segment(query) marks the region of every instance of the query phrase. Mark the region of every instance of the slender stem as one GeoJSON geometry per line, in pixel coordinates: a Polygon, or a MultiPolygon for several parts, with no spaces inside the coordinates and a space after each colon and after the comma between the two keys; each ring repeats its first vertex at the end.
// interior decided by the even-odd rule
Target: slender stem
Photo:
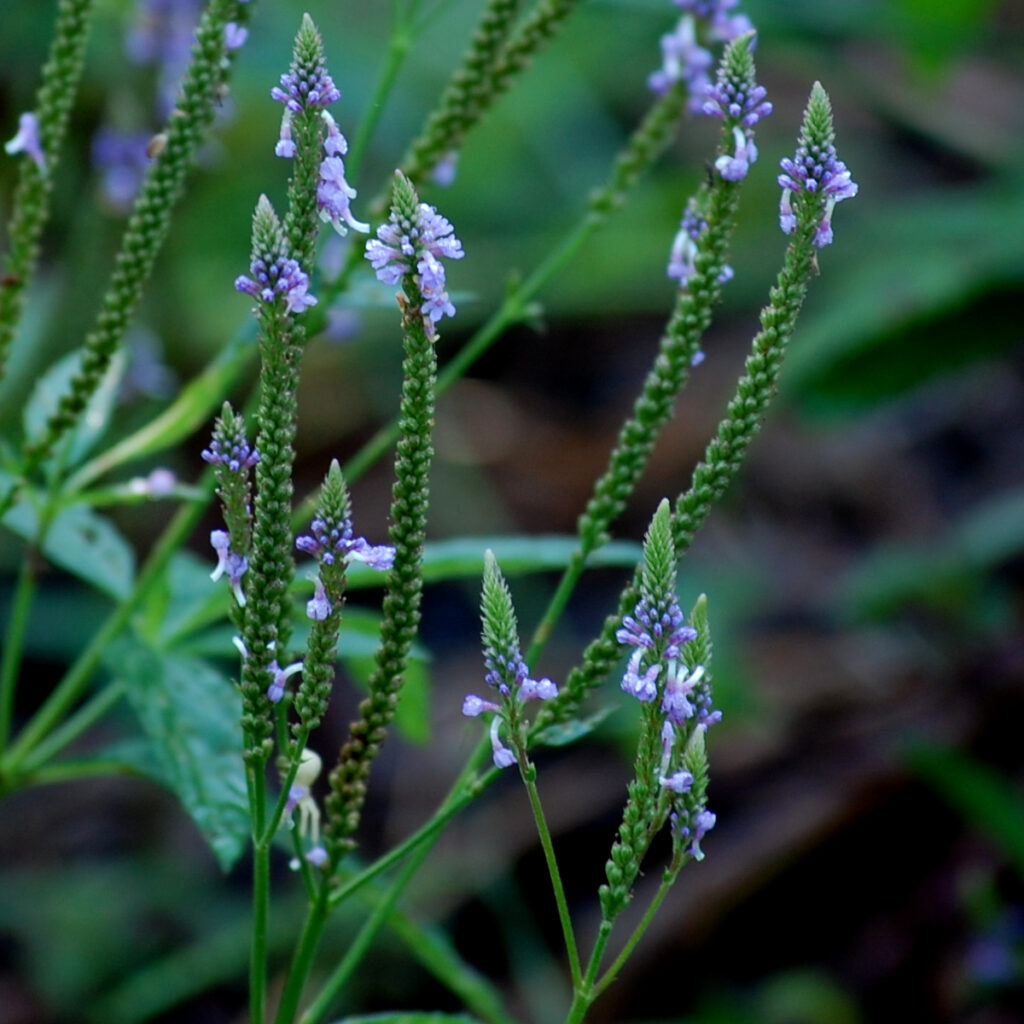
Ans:
{"type": "MultiPolygon", "coordinates": [[[[432,848],[432,843],[424,843],[413,855],[391,887],[363,925],[344,957],[332,973],[318,995],[299,1019],[299,1024],[314,1024],[326,1014],[335,998],[366,954],[374,938],[393,911],[399,897],[416,874],[432,848]]],[[[277,1024],[287,1024],[280,1017],[277,1024]]]]}
{"type": "Polygon", "coordinates": [[[613,925],[610,921],[604,920],[601,924],[595,945],[590,957],[585,975],[581,983],[576,987],[572,1004],[566,1018],[566,1024],[581,1024],[587,1011],[594,1001],[596,997],[593,986],[613,925]]]}
{"type": "Polygon", "coordinates": [[[572,554],[555,591],[540,621],[534,631],[526,657],[527,665],[535,666],[547,642],[583,572],[586,559],[589,551],[582,540],[580,548],[572,554]]]}
{"type": "Polygon", "coordinates": [[[269,862],[270,848],[268,843],[260,841],[264,828],[266,789],[265,769],[262,760],[255,758],[247,765],[247,772],[250,776],[249,792],[251,801],[252,831],[254,839],[253,864],[253,903],[250,972],[250,1024],[263,1024],[265,1017],[267,944],[270,888],[269,877],[269,862]]]}
{"type": "MultiPolygon", "coordinates": [[[[572,981],[575,990],[581,985],[581,970],[578,950],[570,915],[550,833],[543,810],[535,780],[536,768],[528,762],[521,769],[521,775],[525,784],[545,858],[551,882],[569,963],[572,981]]],[[[525,757],[525,751],[520,751],[519,756],[521,765],[525,757]]]]}
{"type": "MultiPolygon", "coordinates": [[[[619,971],[639,943],[674,882],[680,867],[673,864],[665,871],[661,884],[650,905],[619,954],[601,978],[591,989],[590,1001],[592,1002],[615,980],[619,971]]],[[[610,935],[611,922],[602,922],[602,930],[607,923],[610,935]]],[[[599,959],[593,963],[595,970],[599,965],[599,959]]]]}
{"type": "Polygon", "coordinates": [[[295,1018],[303,989],[312,967],[313,959],[329,914],[327,881],[325,878],[318,888],[316,898],[309,908],[298,945],[288,972],[287,981],[280,1001],[274,1024],[290,1024],[295,1018]]]}
{"type": "Polygon", "coordinates": [[[35,547],[29,547],[24,554],[16,586],[9,620],[4,639],[4,646],[0,668],[0,751],[6,747],[10,735],[17,682],[30,610],[37,590],[37,580],[35,564],[36,552],[35,547]]]}

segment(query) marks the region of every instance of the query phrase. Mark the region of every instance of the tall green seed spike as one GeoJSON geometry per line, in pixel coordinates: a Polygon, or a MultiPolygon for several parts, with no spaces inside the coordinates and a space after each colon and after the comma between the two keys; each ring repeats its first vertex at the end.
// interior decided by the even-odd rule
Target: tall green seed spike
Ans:
{"type": "Polygon", "coordinates": [[[188,68],[166,131],[166,143],[150,166],[132,212],[94,330],[86,337],[81,368],[71,382],[70,390],[60,397],[57,409],[48,419],[44,435],[24,450],[24,474],[33,472],[47,457],[61,437],[74,426],[105,373],[136,308],[168,230],[173,209],[182,192],[187,171],[212,119],[221,87],[232,64],[225,60],[224,29],[237,5],[233,0],[212,0],[200,20],[188,68]]]}
{"type": "MultiPolygon", "coordinates": [[[[395,547],[395,560],[386,580],[382,607],[381,638],[369,684],[369,696],[363,701],[329,780],[326,830],[329,850],[334,861],[354,845],[351,837],[357,828],[366,796],[371,766],[387,735],[387,728],[394,716],[412,645],[418,632],[423,581],[422,559],[429,502],[429,473],[433,454],[432,439],[436,367],[436,354],[418,310],[422,298],[410,272],[403,277],[403,289],[416,314],[403,313],[403,389],[399,417],[401,436],[396,446],[395,481],[392,494],[390,539],[395,547]]],[[[418,203],[416,192],[406,177],[397,171],[393,183],[393,209],[396,217],[415,222],[418,203]]]]}
{"type": "Polygon", "coordinates": [[[0,382],[5,378],[9,352],[24,305],[24,298],[38,263],[39,241],[49,214],[49,200],[54,184],[54,175],[71,110],[80,80],[94,0],[61,0],[58,6],[58,18],[47,61],[43,68],[35,109],[39,123],[40,142],[46,161],[47,173],[43,174],[28,156],[20,161],[19,179],[13,199],[12,213],[8,228],[10,247],[0,278],[0,382]]]}

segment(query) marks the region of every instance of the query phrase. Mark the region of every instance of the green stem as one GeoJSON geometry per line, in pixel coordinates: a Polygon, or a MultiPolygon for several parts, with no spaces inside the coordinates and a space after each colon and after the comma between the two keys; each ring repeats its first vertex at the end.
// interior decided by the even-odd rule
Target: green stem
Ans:
{"type": "Polygon", "coordinates": [[[5,748],[10,736],[16,687],[30,611],[37,589],[37,579],[35,563],[36,550],[31,546],[24,554],[16,586],[8,625],[5,633],[3,654],[0,666],[0,751],[5,748]]]}
{"type": "MultiPolygon", "coordinates": [[[[544,854],[551,882],[569,963],[572,981],[575,990],[581,985],[581,970],[578,950],[563,886],[551,838],[535,781],[536,769],[528,762],[521,769],[521,775],[525,784],[538,833],[544,854]]],[[[519,751],[520,765],[525,758],[525,751],[519,751]]]]}
{"type": "MultiPolygon", "coordinates": [[[[638,945],[674,882],[680,867],[673,864],[665,872],[660,886],[650,905],[619,954],[601,978],[591,989],[590,1002],[592,1002],[614,981],[622,967],[638,945]]],[[[602,931],[607,926],[606,942],[611,930],[611,922],[602,922],[602,931]]],[[[591,958],[595,976],[601,958],[591,958]]],[[[600,950],[603,954],[603,945],[600,950]]]]}
{"type": "Polygon", "coordinates": [[[580,984],[576,986],[573,1000],[566,1018],[566,1024],[581,1024],[587,1011],[595,1000],[594,981],[610,936],[612,928],[612,923],[606,920],[601,923],[596,943],[589,960],[585,976],[580,984]]]}
{"type": "Polygon", "coordinates": [[[250,777],[249,788],[251,804],[252,832],[254,839],[253,864],[253,895],[250,976],[250,1024],[263,1024],[265,1017],[267,950],[270,887],[269,872],[270,847],[268,843],[259,841],[264,829],[266,789],[265,769],[262,760],[254,757],[247,766],[247,773],[250,777]]]}
{"type": "Polygon", "coordinates": [[[328,884],[325,878],[318,888],[316,899],[309,908],[298,945],[288,972],[287,982],[283,991],[274,1024],[290,1024],[295,1018],[303,989],[312,967],[313,959],[328,917],[328,884]]]}
{"type": "MultiPolygon", "coordinates": [[[[400,896],[416,874],[432,848],[432,843],[425,843],[414,854],[364,924],[341,961],[332,973],[318,995],[299,1019],[299,1024],[314,1024],[326,1014],[335,998],[368,951],[371,944],[378,932],[390,916],[400,896]]],[[[287,1024],[280,1017],[277,1024],[287,1024]]]]}

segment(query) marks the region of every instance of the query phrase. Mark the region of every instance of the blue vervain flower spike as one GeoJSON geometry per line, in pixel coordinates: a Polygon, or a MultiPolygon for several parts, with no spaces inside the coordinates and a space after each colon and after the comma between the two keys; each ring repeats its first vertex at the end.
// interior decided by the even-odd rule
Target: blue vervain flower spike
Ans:
{"type": "MultiPolygon", "coordinates": [[[[828,197],[820,190],[799,192],[790,205],[797,219],[779,276],[760,315],[761,331],[754,337],[743,375],[702,461],[695,467],[690,487],[676,499],[672,527],[677,558],[682,558],[715,503],[719,500],[737,474],[750,444],[760,429],[770,403],[775,396],[786,348],[794,330],[810,282],[817,272],[817,243],[828,207],[828,197]]],[[[630,614],[639,598],[639,572],[621,594],[618,611],[606,619],[601,635],[586,648],[581,665],[570,673],[557,701],[544,710],[550,712],[540,724],[544,726],[567,719],[606,677],[620,656],[616,636],[623,615],[630,614]]],[[[809,102],[801,137],[810,153],[812,145],[828,159],[833,130],[830,106],[824,91],[816,84],[809,102]]],[[[841,193],[857,188],[844,177],[844,166],[831,179],[841,193]]]]}
{"type": "Polygon", "coordinates": [[[830,244],[833,238],[831,222],[833,209],[838,202],[856,196],[858,189],[843,161],[837,159],[831,106],[827,93],[817,81],[812,88],[796,152],[792,159],[786,158],[781,161],[783,173],[777,179],[783,190],[780,205],[780,226],[785,234],[794,234],[801,222],[814,224],[813,246],[820,248],[830,244]]]}
{"type": "MultiPolygon", "coordinates": [[[[659,505],[645,539],[639,598],[631,614],[624,615],[616,636],[619,643],[632,649],[620,687],[640,702],[640,729],[634,775],[618,836],[606,867],[607,883],[599,891],[605,920],[611,922],[631,899],[631,890],[651,841],[679,802],[692,790],[694,775],[682,754],[692,735],[720,717],[711,707],[706,666],[687,656],[687,647],[698,638],[698,629],[686,625],[676,592],[677,578],[670,505],[666,498],[659,505]]],[[[710,655],[706,645],[700,652],[710,655]]]]}
{"type": "Polygon", "coordinates": [[[492,551],[485,552],[481,607],[483,652],[486,670],[485,681],[494,692],[495,700],[489,700],[470,693],[464,700],[462,710],[467,717],[476,717],[485,712],[495,714],[489,728],[495,767],[504,768],[518,762],[523,766],[526,751],[525,704],[535,699],[549,700],[557,695],[557,686],[549,678],[533,679],[521,654],[516,617],[509,590],[492,551]],[[505,747],[501,737],[502,725],[512,747],[505,747]]]}
{"type": "Polygon", "coordinates": [[[394,548],[393,565],[385,580],[380,642],[366,697],[329,779],[330,791],[327,801],[327,847],[333,863],[352,846],[366,794],[371,766],[384,740],[397,705],[413,641],[418,631],[423,581],[422,562],[428,510],[436,377],[435,326],[443,311],[451,316],[439,257],[461,257],[462,250],[449,222],[419,198],[411,183],[398,172],[394,178],[392,212],[382,238],[367,243],[368,257],[372,246],[378,276],[392,284],[401,284],[402,292],[397,298],[402,313],[403,387],[399,417],[400,434],[395,457],[395,480],[392,493],[390,538],[394,548]]]}

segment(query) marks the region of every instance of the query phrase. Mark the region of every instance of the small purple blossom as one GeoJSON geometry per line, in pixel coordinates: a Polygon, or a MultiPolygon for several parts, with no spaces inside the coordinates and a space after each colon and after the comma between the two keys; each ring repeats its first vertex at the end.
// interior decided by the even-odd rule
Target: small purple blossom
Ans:
{"type": "Polygon", "coordinates": [[[267,254],[253,260],[250,266],[251,276],[241,275],[235,281],[236,290],[250,295],[265,303],[271,303],[281,296],[285,299],[285,309],[291,313],[300,313],[317,303],[317,299],[308,293],[309,278],[295,259],[267,254]]]}
{"type": "Polygon", "coordinates": [[[393,546],[386,545],[372,546],[362,537],[353,537],[353,525],[347,520],[337,527],[330,529],[323,519],[316,518],[311,521],[311,534],[298,536],[295,547],[331,566],[338,560],[345,562],[360,562],[377,571],[385,571],[391,568],[394,562],[395,550],[393,546]]]}
{"type": "Polygon", "coordinates": [[[6,153],[12,155],[23,152],[33,160],[41,174],[46,174],[46,162],[40,138],[40,128],[37,116],[32,112],[25,112],[19,115],[19,123],[18,130],[14,137],[5,143],[4,148],[6,153]]]}
{"type": "Polygon", "coordinates": [[[546,677],[539,680],[527,678],[519,688],[518,693],[519,699],[524,702],[532,699],[549,700],[557,696],[558,691],[557,686],[553,681],[546,677]]]}
{"type": "Polygon", "coordinates": [[[693,784],[694,778],[690,772],[685,770],[680,770],[667,777],[663,776],[659,776],[659,782],[661,786],[677,794],[683,794],[689,791],[693,784]]]}
{"type": "Polygon", "coordinates": [[[327,863],[329,858],[326,849],[321,845],[317,845],[310,849],[305,856],[307,861],[315,867],[322,867],[327,863]]]}
{"type": "Polygon", "coordinates": [[[665,659],[671,659],[679,656],[681,645],[696,638],[696,630],[684,624],[684,617],[677,601],[672,601],[664,611],[659,613],[647,596],[642,596],[635,607],[633,616],[623,616],[623,625],[615,634],[620,644],[650,649],[661,645],[665,659]]]}
{"type": "Polygon", "coordinates": [[[687,675],[685,668],[676,661],[671,661],[667,675],[662,705],[662,711],[670,722],[679,725],[695,715],[696,709],[690,699],[694,687],[704,676],[704,666],[699,666],[687,675]]]}
{"type": "Polygon", "coordinates": [[[107,128],[100,128],[94,137],[91,148],[92,161],[101,174],[103,193],[117,211],[124,211],[129,208],[139,190],[150,160],[146,150],[151,138],[145,133],[126,134],[107,128]]]}
{"type": "Polygon", "coordinates": [[[488,701],[474,694],[469,694],[464,699],[462,707],[462,714],[467,717],[476,717],[485,712],[493,712],[501,710],[498,704],[488,701]]]}
{"type": "Polygon", "coordinates": [[[288,797],[284,809],[284,816],[289,817],[303,799],[309,795],[309,787],[301,785],[294,784],[290,787],[288,797]]]}
{"type": "Polygon", "coordinates": [[[327,595],[325,587],[321,578],[317,576],[315,580],[315,590],[314,597],[307,602],[306,609],[307,617],[314,621],[325,621],[332,612],[333,607],[327,595]]]}
{"type": "Polygon", "coordinates": [[[274,151],[276,156],[289,159],[294,158],[296,154],[296,146],[292,134],[292,113],[287,107],[283,113],[279,134],[279,138],[274,151]]]}
{"type": "Polygon", "coordinates": [[[328,134],[324,141],[324,150],[327,156],[344,156],[348,150],[347,140],[340,130],[334,118],[328,111],[324,110],[320,116],[327,126],[328,134]]]}
{"type": "Polygon", "coordinates": [[[458,150],[449,150],[434,167],[429,175],[433,182],[441,187],[448,187],[454,182],[457,172],[458,150]]]}
{"type": "Polygon", "coordinates": [[[773,108],[771,103],[765,100],[766,92],[764,87],[756,85],[752,88],[745,88],[744,83],[733,80],[721,68],[714,86],[709,86],[706,93],[707,97],[702,107],[703,114],[735,122],[743,128],[752,128],[763,118],[771,114],[773,108]]]}
{"type": "Polygon", "coordinates": [[[320,164],[317,191],[317,204],[321,220],[331,223],[335,230],[342,235],[347,234],[347,227],[364,234],[369,232],[370,225],[355,219],[350,208],[350,201],[357,196],[356,190],[349,185],[345,177],[344,163],[340,156],[335,155],[326,157],[320,164]]]}
{"type": "Polygon", "coordinates": [[[662,667],[660,663],[654,662],[641,674],[641,663],[644,653],[642,648],[638,648],[631,656],[627,668],[620,685],[623,690],[642,702],[646,703],[654,700],[657,696],[657,689],[656,680],[662,667]]]}
{"type": "Polygon", "coordinates": [[[230,22],[225,25],[225,49],[229,51],[237,50],[243,46],[248,36],[248,29],[234,22],[230,22]]]}
{"type": "Polygon", "coordinates": [[[517,763],[516,755],[513,751],[502,744],[499,734],[499,728],[501,720],[499,716],[495,716],[492,720],[490,728],[490,737],[492,746],[493,760],[496,767],[503,769],[517,763]]]}
{"type": "Polygon", "coordinates": [[[211,545],[217,554],[219,560],[210,575],[211,580],[216,581],[226,574],[229,580],[232,591],[239,606],[244,607],[247,601],[241,586],[241,578],[248,568],[247,558],[234,552],[230,548],[230,535],[224,530],[213,530],[210,536],[211,545]]]}
{"type": "Polygon", "coordinates": [[[273,703],[279,703],[285,695],[287,681],[291,676],[302,671],[303,665],[301,661],[293,663],[282,669],[276,659],[269,662],[268,671],[274,676],[267,692],[267,698],[273,703]]]}
{"type": "Polygon", "coordinates": [[[725,180],[734,182],[739,181],[746,177],[750,167],[757,159],[758,151],[752,137],[747,135],[740,127],[733,127],[733,136],[736,148],[734,154],[723,154],[716,159],[714,166],[725,180]]]}

